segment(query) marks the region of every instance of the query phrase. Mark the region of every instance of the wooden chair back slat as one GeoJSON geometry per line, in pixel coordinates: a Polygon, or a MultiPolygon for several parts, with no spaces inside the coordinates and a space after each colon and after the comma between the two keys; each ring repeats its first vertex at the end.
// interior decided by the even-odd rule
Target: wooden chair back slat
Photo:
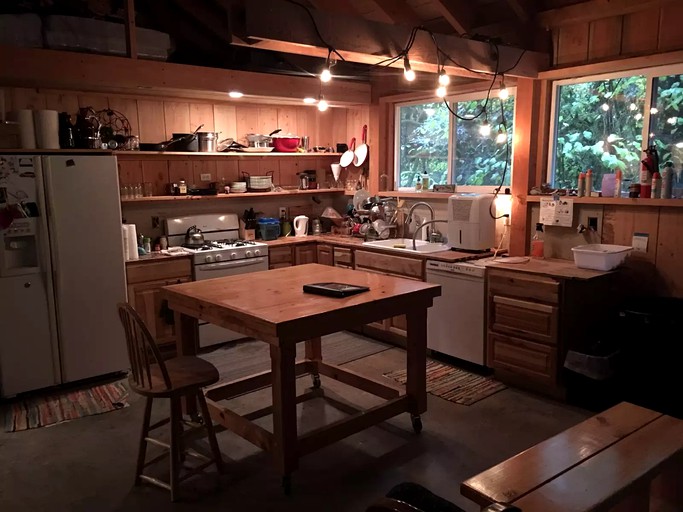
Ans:
{"type": "Polygon", "coordinates": [[[131,370],[131,377],[136,386],[143,389],[151,389],[153,385],[152,380],[152,366],[158,366],[160,372],[167,390],[171,390],[172,384],[162,357],[150,332],[137,312],[128,303],[118,303],[118,309],[120,318],[124,328],[131,370]]]}

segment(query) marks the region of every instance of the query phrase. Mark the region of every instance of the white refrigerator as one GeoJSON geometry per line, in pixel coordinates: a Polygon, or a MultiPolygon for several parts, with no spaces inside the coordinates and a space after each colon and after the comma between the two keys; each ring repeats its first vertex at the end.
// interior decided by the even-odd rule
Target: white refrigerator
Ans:
{"type": "Polygon", "coordinates": [[[128,368],[125,338],[115,304],[126,301],[126,284],[122,242],[118,176],[116,157],[107,155],[71,155],[47,156],[0,153],[0,397],[8,397],[24,392],[122,371],[128,368]]]}

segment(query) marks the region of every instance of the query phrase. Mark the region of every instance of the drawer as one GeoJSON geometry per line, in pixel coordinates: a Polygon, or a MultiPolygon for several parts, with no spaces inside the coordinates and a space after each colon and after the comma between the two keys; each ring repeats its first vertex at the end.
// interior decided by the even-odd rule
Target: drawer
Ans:
{"type": "Polygon", "coordinates": [[[154,281],[166,279],[192,277],[191,259],[187,257],[180,257],[178,258],[170,258],[166,260],[156,261],[151,262],[147,261],[132,263],[128,263],[126,267],[127,279],[128,284],[154,281]]]}
{"type": "Polygon", "coordinates": [[[289,246],[283,247],[269,248],[268,254],[269,258],[269,264],[272,265],[286,263],[290,263],[293,261],[292,256],[292,248],[289,246]]]}
{"type": "Polygon", "coordinates": [[[488,268],[488,287],[490,295],[502,295],[510,297],[532,299],[554,304],[558,304],[559,298],[560,283],[556,280],[548,277],[537,276],[513,271],[499,270],[488,268]]]}
{"type": "Polygon", "coordinates": [[[499,333],[517,336],[527,339],[556,345],[558,334],[558,308],[552,305],[495,295],[491,297],[489,305],[489,328],[499,333]]]}
{"type": "Polygon", "coordinates": [[[366,251],[356,250],[355,255],[355,268],[361,270],[374,270],[386,274],[423,280],[423,260],[392,255],[380,254],[366,251]]]}
{"type": "Polygon", "coordinates": [[[353,267],[353,250],[348,248],[334,247],[333,252],[334,265],[336,266],[353,267]]]}
{"type": "Polygon", "coordinates": [[[557,381],[557,349],[548,346],[490,332],[488,337],[490,360],[489,362],[494,369],[500,369],[523,378],[555,386],[557,381]]]}

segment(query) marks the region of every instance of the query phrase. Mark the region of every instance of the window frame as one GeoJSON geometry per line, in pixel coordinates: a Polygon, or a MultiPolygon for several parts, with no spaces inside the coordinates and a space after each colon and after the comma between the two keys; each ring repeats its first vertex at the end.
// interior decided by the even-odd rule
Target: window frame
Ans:
{"type": "Polygon", "coordinates": [[[655,78],[677,74],[683,74],[683,64],[671,64],[669,65],[649,67],[594,75],[587,75],[579,77],[552,81],[552,92],[547,167],[545,178],[545,183],[553,184],[556,158],[556,147],[557,127],[559,108],[558,97],[559,87],[566,85],[572,85],[603,80],[608,80],[643,75],[646,80],[646,86],[643,110],[643,118],[642,141],[650,141],[651,117],[650,110],[653,106],[654,94],[653,86],[655,78]]]}
{"type": "MultiPolygon", "coordinates": [[[[433,103],[439,98],[429,97],[397,103],[394,106],[394,189],[402,191],[411,191],[412,187],[399,188],[400,138],[400,108],[405,107],[433,103]]],[[[453,115],[449,113],[448,145],[447,162],[448,166],[447,175],[447,184],[453,184],[453,156],[457,142],[454,136],[455,124],[453,120],[453,115]]],[[[488,89],[446,96],[445,99],[453,110],[454,103],[486,99],[488,89]]],[[[489,193],[497,187],[497,185],[456,185],[456,190],[460,192],[481,193],[489,193]]],[[[513,131],[517,112],[516,86],[507,86],[511,98],[515,98],[513,110],[513,131]]],[[[514,149],[514,136],[510,149],[510,156],[508,170],[510,177],[512,183],[512,172],[514,149]]],[[[498,101],[495,85],[491,92],[491,101],[498,101]]]]}

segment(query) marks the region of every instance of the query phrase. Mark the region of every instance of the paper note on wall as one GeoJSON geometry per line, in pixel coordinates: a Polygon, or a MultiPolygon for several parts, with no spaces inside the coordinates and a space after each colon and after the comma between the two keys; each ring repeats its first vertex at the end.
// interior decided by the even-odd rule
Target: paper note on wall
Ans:
{"type": "Polygon", "coordinates": [[[545,225],[549,225],[567,227],[571,227],[573,223],[573,199],[553,198],[541,198],[540,209],[540,222],[545,225]]]}

